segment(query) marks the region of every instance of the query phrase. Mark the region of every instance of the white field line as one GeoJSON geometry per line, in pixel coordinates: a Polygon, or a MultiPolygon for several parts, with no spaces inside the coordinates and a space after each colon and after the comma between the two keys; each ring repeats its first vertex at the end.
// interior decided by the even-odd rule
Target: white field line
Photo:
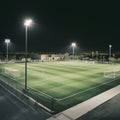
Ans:
{"type": "MultiPolygon", "coordinates": [[[[57,99],[55,100],[61,101],[76,95],[79,94],[83,93],[90,90],[101,86],[105,84],[107,84],[111,82],[118,80],[116,79],[114,80],[113,80],[109,82],[104,83],[94,87],[88,89],[77,93],[71,95],[63,98],[61,99],[54,98],[57,99]]],[[[34,90],[39,93],[41,93],[51,98],[53,98],[53,97],[45,93],[31,87],[28,87],[34,90]]],[[[90,65],[86,67],[91,67],[93,65],[90,65]]],[[[15,79],[11,78],[12,79],[15,81],[16,81],[15,79]]],[[[116,69],[118,66],[115,66],[116,69]]],[[[95,67],[97,68],[97,64],[95,67]]],[[[17,81],[19,83],[21,84],[21,83],[17,81]]],[[[109,68],[108,66],[107,68],[109,68]]],[[[44,81],[44,80],[43,79],[43,81],[44,81]]],[[[24,84],[22,84],[22,85],[23,85],[24,84]]]]}
{"type": "Polygon", "coordinates": [[[92,87],[86,90],[76,93],[66,97],[65,97],[61,99],[57,99],[56,97],[56,100],[61,101],[74,96],[78,94],[81,94],[88,91],[99,87],[112,82],[117,80],[120,79],[120,78],[116,79],[115,79],[111,81],[107,82],[104,83],[94,87],[92,87]]]}
{"type": "MultiPolygon", "coordinates": [[[[98,83],[100,83],[100,82],[92,79],[91,81],[98,83]]],[[[53,87],[55,88],[48,89],[50,90],[58,88],[58,87],[53,87]]],[[[47,90],[42,91],[44,92],[49,91],[47,90]]],[[[60,87],[64,87],[65,86],[60,86],[60,87]]],[[[78,82],[80,81],[76,82],[76,83],[80,83],[78,82]]],[[[100,79],[100,78],[99,77],[99,79],[100,79]]],[[[109,79],[110,79],[110,78],[109,77],[109,79]]],[[[53,80],[53,79],[52,78],[52,80],[53,80]]],[[[38,80],[38,82],[39,82],[39,81],[38,80]]],[[[56,97],[56,99],[57,99],[57,98],[56,97]]]]}
{"type": "Polygon", "coordinates": [[[40,93],[41,93],[46,96],[52,98],[53,98],[53,97],[43,92],[31,87],[28,87],[34,90],[33,92],[40,93]]]}
{"type": "MultiPolygon", "coordinates": [[[[40,93],[45,95],[51,98],[53,98],[53,97],[43,92],[31,87],[28,87],[33,90],[35,90],[32,92],[40,93]]],[[[9,79],[11,79],[15,81],[16,81],[22,85],[25,85],[23,84],[22,84],[16,80],[12,78],[9,79]]]]}
{"type": "MultiPolygon", "coordinates": [[[[55,99],[58,101],[61,101],[74,96],[78,94],[82,94],[82,93],[86,92],[95,88],[97,88],[105,84],[107,84],[111,82],[118,80],[116,79],[109,82],[106,82],[97,86],[89,88],[89,89],[76,93],[66,97],[62,98],[63,99],[54,98],[55,99]]],[[[43,92],[31,87],[28,87],[34,90],[33,92],[36,92],[37,94],[37,92],[42,94],[51,98],[53,98],[52,96],[49,95],[43,92]]],[[[15,80],[14,78],[10,77],[10,79],[11,79],[21,84],[21,83],[15,80]]],[[[44,81],[44,80],[43,79],[43,81],[44,81]]],[[[23,85],[23,84],[22,83],[22,85],[23,85]]]]}
{"type": "MultiPolygon", "coordinates": [[[[31,87],[28,87],[39,93],[41,93],[49,97],[53,98],[53,97],[45,93],[38,90],[31,87]]],[[[19,82],[15,79],[9,76],[9,78],[18,83],[22,85],[25,85],[19,82]]],[[[43,81],[45,81],[44,79],[43,81]]],[[[3,73],[3,75],[4,75],[4,74],[3,73]]]]}
{"type": "MultiPolygon", "coordinates": [[[[28,87],[34,90],[33,92],[34,92],[38,93],[36,92],[41,93],[51,98],[53,98],[53,97],[43,92],[38,90],[31,87],[28,87]]],[[[25,85],[19,82],[15,79],[11,77],[8,77],[19,84],[23,85],[25,85]]],[[[4,75],[4,74],[3,73],[3,75],[4,75]]]]}
{"type": "MultiPolygon", "coordinates": [[[[116,79],[113,80],[109,82],[106,82],[97,86],[89,88],[89,89],[76,93],[69,96],[65,97],[61,99],[53,98],[55,99],[58,101],[61,101],[74,96],[78,94],[82,94],[82,93],[86,92],[95,88],[97,88],[105,84],[107,84],[111,82],[118,80],[116,79]]],[[[51,96],[43,92],[31,87],[28,87],[34,90],[33,92],[40,93],[48,97],[52,98],[54,97],[52,96],[51,96]]],[[[11,79],[15,81],[16,81],[15,79],[10,77],[10,79],[11,79]]],[[[21,83],[17,81],[19,83],[21,84],[21,83]]],[[[23,85],[24,84],[22,84],[22,85],[23,85]]]]}
{"type": "Polygon", "coordinates": [[[85,101],[66,110],[61,112],[62,113],[59,113],[47,119],[48,120],[75,120],[79,118],[85,114],[91,111],[97,107],[103,104],[114,97],[120,93],[120,85],[117,86],[112,88],[111,89],[104,92],[100,94],[85,101]]]}
{"type": "MultiPolygon", "coordinates": [[[[25,84],[23,84],[14,78],[8,75],[7,76],[8,77],[14,81],[17,81],[15,82],[22,84],[23,85],[25,84]]],[[[42,81],[45,81],[47,79],[39,81],[35,82],[38,83],[42,81]]],[[[1,75],[6,76],[6,75],[7,74],[1,73],[1,75]]],[[[23,78],[25,78],[21,76],[22,77],[16,77],[20,79],[23,78]]],[[[49,80],[49,79],[48,78],[48,80],[49,80]]]]}

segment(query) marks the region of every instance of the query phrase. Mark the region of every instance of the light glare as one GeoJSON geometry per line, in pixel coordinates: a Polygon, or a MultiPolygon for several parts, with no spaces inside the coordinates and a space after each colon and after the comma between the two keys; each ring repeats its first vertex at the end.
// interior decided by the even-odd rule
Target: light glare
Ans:
{"type": "Polygon", "coordinates": [[[5,43],[10,43],[10,39],[5,39],[5,43]]]}
{"type": "Polygon", "coordinates": [[[24,25],[26,26],[30,26],[32,23],[32,19],[27,19],[26,21],[25,19],[24,25]]]}
{"type": "Polygon", "coordinates": [[[72,43],[72,47],[76,47],[76,43],[72,43]]]}
{"type": "Polygon", "coordinates": [[[112,46],[113,45],[109,45],[110,49],[112,46]]]}

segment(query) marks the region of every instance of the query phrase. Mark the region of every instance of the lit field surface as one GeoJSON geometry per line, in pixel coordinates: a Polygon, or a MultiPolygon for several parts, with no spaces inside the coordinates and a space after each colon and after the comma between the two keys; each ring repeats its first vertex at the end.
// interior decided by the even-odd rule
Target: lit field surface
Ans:
{"type": "MultiPolygon", "coordinates": [[[[94,65],[91,61],[91,63],[73,62],[40,62],[36,63],[28,63],[28,86],[29,90],[27,94],[50,109],[56,112],[59,112],[79,103],[82,102],[111,88],[118,85],[120,82],[120,65],[110,64],[99,64],[95,63],[94,65]],[[111,74],[107,77],[104,76],[104,72],[110,71],[109,74],[111,74]]],[[[22,90],[24,87],[24,63],[13,63],[11,64],[2,64],[0,65],[1,71],[1,78],[18,89],[22,90]],[[6,68],[9,68],[9,71],[12,71],[10,75],[6,74],[5,71],[6,68]],[[16,76],[18,74],[16,71],[20,71],[20,75],[16,76]],[[16,74],[13,78],[13,76],[12,72],[16,74]]]]}

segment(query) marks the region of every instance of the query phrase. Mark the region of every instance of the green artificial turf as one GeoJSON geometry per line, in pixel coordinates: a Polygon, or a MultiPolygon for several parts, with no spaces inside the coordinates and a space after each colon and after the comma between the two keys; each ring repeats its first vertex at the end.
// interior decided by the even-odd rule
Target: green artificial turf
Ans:
{"type": "MultiPolygon", "coordinates": [[[[35,63],[28,63],[28,86],[29,90],[28,94],[39,102],[43,104],[47,107],[55,111],[55,112],[59,112],[70,107],[90,98],[119,84],[120,83],[119,78],[119,74],[115,79],[113,78],[108,78],[104,77],[104,72],[108,69],[113,69],[120,71],[120,67],[119,65],[105,64],[99,64],[75,62],[39,62],[35,63]]],[[[9,64],[1,64],[0,69],[1,67],[1,77],[7,81],[8,83],[13,85],[19,89],[25,88],[24,87],[24,63],[14,63],[9,64]],[[6,67],[10,67],[10,68],[19,70],[21,75],[20,76],[15,78],[4,73],[4,68],[6,67]]]]}

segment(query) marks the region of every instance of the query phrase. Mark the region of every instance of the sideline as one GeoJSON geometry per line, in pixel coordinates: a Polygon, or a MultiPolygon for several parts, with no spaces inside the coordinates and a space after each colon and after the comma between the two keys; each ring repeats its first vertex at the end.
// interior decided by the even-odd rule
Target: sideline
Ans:
{"type": "Polygon", "coordinates": [[[100,94],[85,101],[81,103],[66,110],[51,117],[46,120],[75,120],[88,112],[92,110],[98,106],[104,103],[120,93],[120,85],[119,85],[115,87],[100,94]]]}
{"type": "Polygon", "coordinates": [[[106,84],[119,80],[119,78],[116,78],[110,81],[105,82],[96,86],[90,88],[76,93],[68,96],[60,99],[56,99],[56,100],[61,101],[74,96],[80,94],[81,94],[93,89],[98,88],[106,84]]]}

